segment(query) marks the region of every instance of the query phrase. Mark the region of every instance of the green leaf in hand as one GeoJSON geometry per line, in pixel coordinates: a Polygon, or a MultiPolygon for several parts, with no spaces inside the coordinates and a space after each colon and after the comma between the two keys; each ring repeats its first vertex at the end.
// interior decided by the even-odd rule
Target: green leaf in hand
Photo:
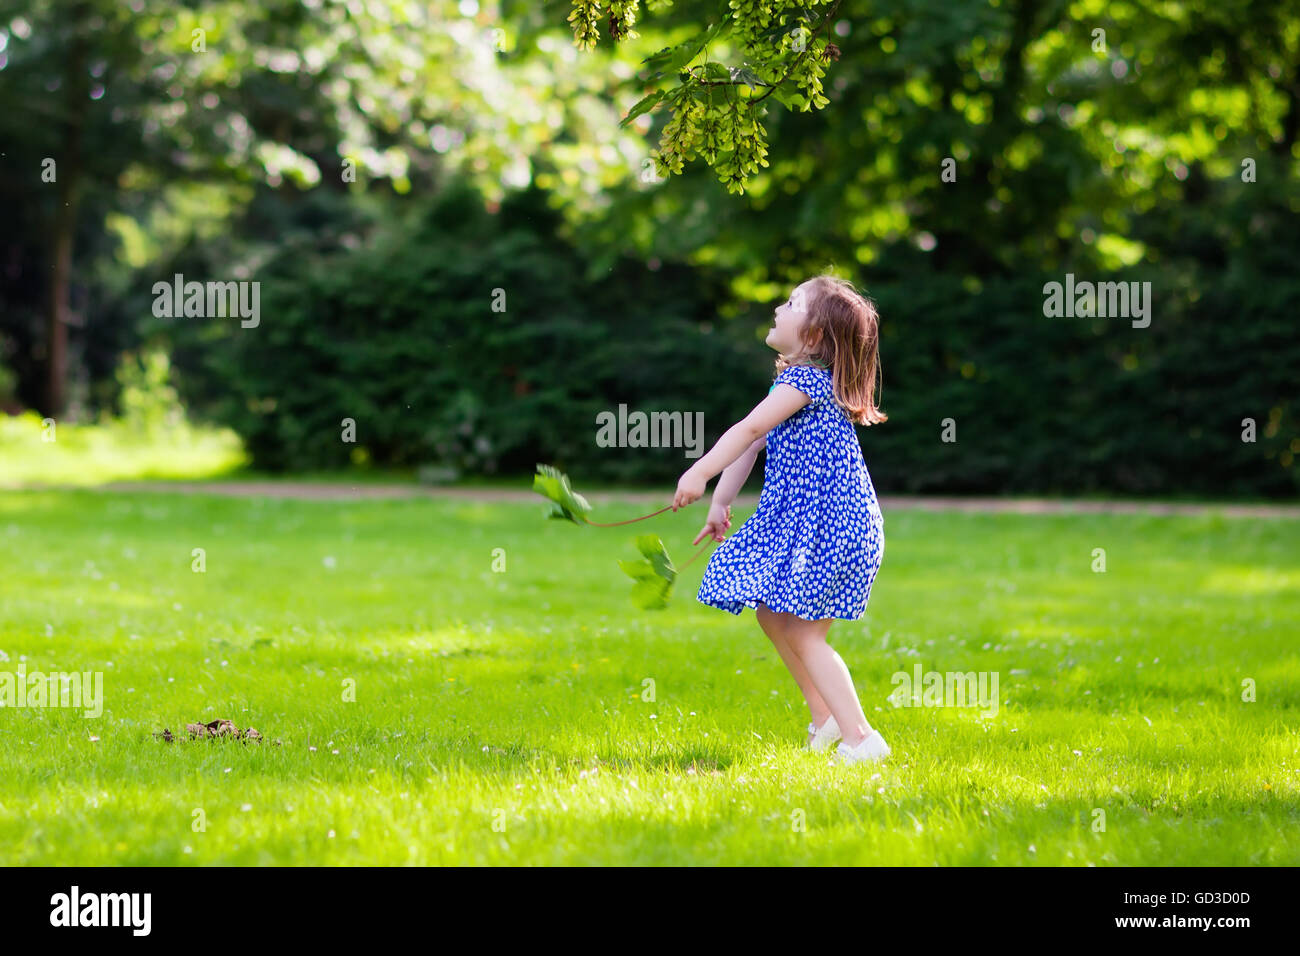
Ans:
{"type": "Polygon", "coordinates": [[[644,557],[636,561],[619,561],[620,568],[635,581],[631,595],[634,605],[643,610],[662,609],[666,607],[673,582],[677,573],[660,538],[652,533],[636,537],[637,548],[644,557]]]}
{"type": "Polygon", "coordinates": [[[533,490],[554,503],[546,517],[572,521],[577,524],[587,524],[586,515],[592,508],[585,498],[571,489],[568,477],[553,466],[538,463],[534,479],[533,490]]]}

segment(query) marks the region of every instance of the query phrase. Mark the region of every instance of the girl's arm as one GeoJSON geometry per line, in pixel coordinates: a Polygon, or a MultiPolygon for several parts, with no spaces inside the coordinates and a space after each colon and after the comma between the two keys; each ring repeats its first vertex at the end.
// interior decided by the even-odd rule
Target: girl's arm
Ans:
{"type": "Polygon", "coordinates": [[[736,461],[757,441],[764,438],[772,429],[811,402],[811,396],[789,384],[781,383],[741,421],[726,431],[711,450],[697,461],[686,473],[705,483],[736,461]]]}
{"type": "Polygon", "coordinates": [[[724,470],[715,488],[712,498],[712,504],[724,508],[731,505],[750,474],[759,449],[765,448],[766,434],[751,444],[741,456],[724,470]]]}

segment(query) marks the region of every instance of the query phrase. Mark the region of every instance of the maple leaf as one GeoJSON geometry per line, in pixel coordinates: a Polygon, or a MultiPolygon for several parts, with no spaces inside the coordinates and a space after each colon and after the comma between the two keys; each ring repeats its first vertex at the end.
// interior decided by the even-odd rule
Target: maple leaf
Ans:
{"type": "Polygon", "coordinates": [[[536,464],[537,472],[534,477],[533,490],[553,503],[546,517],[572,521],[576,524],[588,523],[586,516],[591,510],[591,506],[583,496],[573,491],[567,476],[551,465],[536,464]]]}
{"type": "Polygon", "coordinates": [[[644,557],[635,561],[619,561],[619,566],[634,582],[631,597],[637,607],[644,610],[657,610],[666,608],[673,583],[677,572],[660,538],[652,534],[637,535],[636,542],[637,548],[644,557]]]}

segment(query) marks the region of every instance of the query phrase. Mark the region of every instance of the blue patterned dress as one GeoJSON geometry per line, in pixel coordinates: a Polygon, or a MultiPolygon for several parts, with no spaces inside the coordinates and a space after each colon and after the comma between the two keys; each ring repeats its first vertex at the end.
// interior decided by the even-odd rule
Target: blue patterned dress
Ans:
{"type": "Polygon", "coordinates": [[[793,366],[782,371],[773,384],[788,384],[810,395],[810,403],[772,429],[767,435],[764,480],[757,511],[712,553],[696,597],[699,602],[737,614],[760,601],[775,612],[791,612],[805,620],[836,618],[855,620],[864,615],[872,585],[884,553],[883,519],[853,424],[833,398],[830,371],[812,366],[793,366]]]}

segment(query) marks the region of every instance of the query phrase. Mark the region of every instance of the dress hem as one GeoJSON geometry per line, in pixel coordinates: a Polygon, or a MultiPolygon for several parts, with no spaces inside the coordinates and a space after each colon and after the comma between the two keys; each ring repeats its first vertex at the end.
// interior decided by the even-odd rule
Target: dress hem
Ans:
{"type": "Polygon", "coordinates": [[[819,617],[810,618],[805,617],[796,610],[776,607],[761,598],[754,598],[716,603],[702,599],[697,593],[696,598],[698,603],[731,613],[738,616],[745,608],[756,609],[757,603],[761,601],[771,610],[778,613],[792,613],[800,619],[810,622],[831,619],[854,621],[862,619],[865,615],[865,609],[857,615],[852,617],[840,614],[829,614],[819,617]]]}

